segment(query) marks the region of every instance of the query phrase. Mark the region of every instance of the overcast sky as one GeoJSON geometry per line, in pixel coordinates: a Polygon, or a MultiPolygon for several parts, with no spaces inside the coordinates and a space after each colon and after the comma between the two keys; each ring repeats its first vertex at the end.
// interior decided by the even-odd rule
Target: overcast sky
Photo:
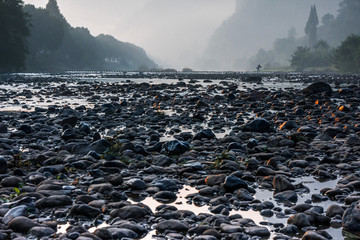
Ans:
{"type": "MultiPolygon", "coordinates": [[[[178,69],[192,65],[205,49],[209,39],[222,22],[233,14],[235,10],[235,0],[121,0],[57,0],[59,7],[64,16],[72,26],[83,26],[88,28],[92,34],[96,36],[101,33],[110,34],[122,41],[131,42],[145,49],[149,56],[162,66],[167,67],[174,67],[178,69]]],[[[49,0],[24,0],[25,3],[33,4],[38,7],[44,7],[49,0]]]]}

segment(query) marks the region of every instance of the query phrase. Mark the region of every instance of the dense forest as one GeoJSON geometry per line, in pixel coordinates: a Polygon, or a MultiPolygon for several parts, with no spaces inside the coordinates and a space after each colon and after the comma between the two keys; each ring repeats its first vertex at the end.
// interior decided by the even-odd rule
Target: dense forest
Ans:
{"type": "Polygon", "coordinates": [[[23,12],[22,8],[23,4],[21,0],[0,0],[0,68],[0,72],[17,71],[24,67],[27,51],[26,42],[26,38],[29,34],[29,29],[27,16],[23,12]]]}
{"type": "Polygon", "coordinates": [[[13,40],[2,39],[4,36],[2,35],[0,44],[1,53],[0,71],[17,71],[21,69],[31,72],[58,72],[70,70],[137,70],[142,69],[155,68],[156,64],[147,56],[144,50],[132,44],[119,41],[113,37],[108,35],[100,35],[96,37],[92,36],[88,29],[80,27],[75,28],[70,25],[61,13],[57,4],[56,0],[49,0],[45,9],[41,8],[36,8],[32,5],[23,5],[22,1],[18,0],[1,0],[0,4],[5,4],[6,7],[1,6],[0,11],[5,11],[5,15],[1,12],[0,16],[5,23],[10,22],[2,26],[6,26],[4,31],[8,37],[14,39],[14,36],[19,36],[16,43],[9,47],[6,41],[13,42],[13,40]],[[17,58],[12,61],[8,61],[14,58],[17,58]]]}
{"type": "Polygon", "coordinates": [[[267,51],[260,49],[257,55],[250,59],[250,65],[255,66],[259,63],[263,64],[264,69],[278,69],[282,67],[290,65],[291,69],[301,71],[305,70],[330,71],[355,72],[360,72],[360,30],[359,26],[360,22],[360,1],[356,0],[344,0],[340,3],[337,17],[330,14],[325,14],[321,19],[321,25],[314,6],[312,7],[304,30],[305,36],[297,38],[294,30],[291,30],[288,37],[276,40],[272,49],[267,51]]]}
{"type": "Polygon", "coordinates": [[[210,70],[231,70],[235,69],[242,70],[254,70],[259,63],[264,67],[268,62],[273,66],[280,66],[289,65],[289,60],[296,47],[303,44],[304,29],[309,13],[311,5],[316,4],[319,13],[323,14],[336,12],[339,6],[340,0],[332,0],[330,1],[318,0],[237,0],[237,6],[234,14],[224,21],[216,30],[210,39],[202,58],[200,59],[199,66],[210,70]],[[259,53],[261,59],[252,61],[252,57],[259,53]]]}

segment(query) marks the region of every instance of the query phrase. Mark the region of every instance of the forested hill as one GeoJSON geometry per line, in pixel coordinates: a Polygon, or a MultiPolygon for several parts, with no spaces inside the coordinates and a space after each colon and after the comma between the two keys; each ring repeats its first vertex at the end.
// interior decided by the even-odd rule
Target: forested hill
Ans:
{"type": "Polygon", "coordinates": [[[100,35],[96,37],[92,36],[87,28],[74,28],[68,23],[59,10],[56,0],[50,0],[45,9],[41,8],[36,8],[32,5],[25,5],[24,10],[30,17],[30,35],[28,38],[28,48],[29,52],[25,63],[27,72],[56,72],[70,70],[139,70],[156,68],[156,64],[148,57],[145,51],[141,48],[129,43],[122,42],[109,35],[100,35]]]}

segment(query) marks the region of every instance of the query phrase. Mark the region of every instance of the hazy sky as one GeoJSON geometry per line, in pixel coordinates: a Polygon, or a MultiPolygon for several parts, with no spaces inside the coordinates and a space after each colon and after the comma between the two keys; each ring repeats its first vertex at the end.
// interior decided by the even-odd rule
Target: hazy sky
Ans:
{"type": "MultiPolygon", "coordinates": [[[[192,65],[205,49],[208,41],[214,32],[222,23],[226,19],[234,13],[235,9],[235,0],[118,0],[57,0],[59,7],[64,16],[72,26],[83,26],[88,28],[93,35],[97,35],[101,33],[110,34],[122,41],[133,43],[145,49],[149,56],[162,66],[166,67],[174,67],[178,69],[192,65]]],[[[24,0],[25,3],[33,4],[38,7],[44,7],[49,0],[24,0]]]]}

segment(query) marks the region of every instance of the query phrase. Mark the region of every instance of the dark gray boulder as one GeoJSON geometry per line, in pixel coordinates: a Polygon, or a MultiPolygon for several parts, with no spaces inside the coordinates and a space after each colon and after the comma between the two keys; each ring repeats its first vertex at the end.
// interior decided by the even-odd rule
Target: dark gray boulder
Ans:
{"type": "Polygon", "coordinates": [[[148,216],[152,215],[153,214],[146,209],[142,207],[135,205],[128,205],[118,209],[116,209],[110,212],[110,216],[114,218],[116,217],[120,217],[122,219],[131,219],[140,220],[148,216]]]}
{"type": "Polygon", "coordinates": [[[76,204],[71,208],[70,213],[72,215],[84,216],[86,217],[93,218],[99,215],[101,212],[99,209],[92,207],[86,204],[76,204]]]}
{"type": "Polygon", "coordinates": [[[33,221],[28,218],[23,216],[19,216],[11,220],[8,225],[9,228],[16,232],[22,233],[26,233],[32,228],[36,226],[36,225],[33,221]]]}
{"type": "Polygon", "coordinates": [[[5,158],[1,156],[0,157],[0,174],[6,174],[8,169],[8,164],[5,158]]]}
{"type": "Polygon", "coordinates": [[[177,198],[176,194],[170,191],[161,191],[153,195],[153,198],[159,202],[166,203],[174,202],[177,198]]]}
{"type": "Polygon", "coordinates": [[[295,191],[291,190],[286,190],[288,191],[285,191],[278,193],[274,195],[275,200],[282,202],[290,201],[291,202],[297,202],[298,198],[298,197],[295,191]]]}
{"type": "Polygon", "coordinates": [[[247,182],[235,176],[228,176],[225,178],[224,187],[227,191],[233,191],[237,189],[242,188],[247,189],[248,187],[248,186],[247,182]]]}
{"type": "Polygon", "coordinates": [[[317,82],[310,85],[301,91],[305,95],[310,95],[318,93],[326,93],[327,95],[331,95],[332,91],[332,89],[330,85],[326,83],[322,82],[317,82]]]}
{"type": "Polygon", "coordinates": [[[55,230],[49,227],[40,226],[36,226],[32,228],[31,229],[29,233],[30,233],[30,234],[35,236],[40,239],[40,238],[45,237],[47,237],[54,234],[55,232],[55,230]]]}
{"type": "Polygon", "coordinates": [[[161,232],[168,230],[179,232],[187,232],[188,228],[188,226],[187,224],[182,222],[178,220],[165,220],[156,225],[156,229],[161,232]]]}
{"type": "Polygon", "coordinates": [[[358,233],[360,232],[360,201],[359,201],[352,203],[346,210],[343,215],[342,220],[342,225],[344,230],[347,231],[351,232],[358,233]]]}
{"type": "Polygon", "coordinates": [[[41,208],[49,208],[65,206],[70,205],[72,204],[72,200],[69,196],[63,195],[55,195],[47,197],[38,200],[37,202],[36,200],[36,207],[41,208]]]}
{"type": "Polygon", "coordinates": [[[207,129],[203,129],[205,130],[202,130],[193,137],[194,140],[200,140],[204,138],[208,139],[212,139],[216,138],[215,134],[211,131],[213,130],[207,129]]]}
{"type": "Polygon", "coordinates": [[[259,132],[261,133],[268,132],[271,130],[271,126],[268,120],[261,118],[253,120],[249,123],[242,125],[242,131],[247,132],[259,132]]]}
{"type": "Polygon", "coordinates": [[[170,155],[180,155],[186,152],[187,151],[189,151],[190,147],[189,143],[184,141],[174,140],[175,141],[170,141],[165,144],[165,149],[169,154],[170,155]]]}
{"type": "Polygon", "coordinates": [[[289,224],[291,224],[301,228],[304,227],[310,226],[311,225],[309,219],[307,215],[303,213],[299,213],[290,217],[287,222],[289,224]]]}
{"type": "Polygon", "coordinates": [[[275,176],[274,180],[273,181],[273,186],[275,190],[276,193],[283,192],[289,190],[295,190],[295,187],[289,180],[282,176],[275,176]]]}

